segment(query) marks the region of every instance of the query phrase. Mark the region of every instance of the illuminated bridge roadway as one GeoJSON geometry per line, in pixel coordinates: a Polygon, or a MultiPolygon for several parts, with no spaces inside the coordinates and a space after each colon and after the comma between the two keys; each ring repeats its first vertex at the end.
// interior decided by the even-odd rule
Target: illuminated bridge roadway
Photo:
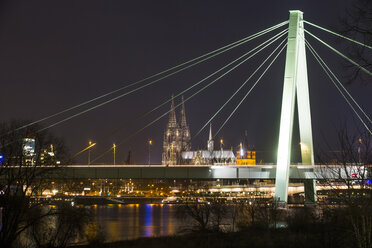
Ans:
{"type": "MultiPolygon", "coordinates": [[[[202,166],[190,165],[175,165],[171,166],[155,165],[69,165],[54,172],[50,178],[61,179],[201,179],[199,180],[208,179],[275,179],[276,171],[276,165],[258,165],[250,166],[230,165],[218,166],[206,165],[202,166]]],[[[366,167],[362,166],[352,165],[345,166],[339,165],[290,165],[290,179],[328,179],[367,178],[367,173],[370,166],[366,167]]]]}

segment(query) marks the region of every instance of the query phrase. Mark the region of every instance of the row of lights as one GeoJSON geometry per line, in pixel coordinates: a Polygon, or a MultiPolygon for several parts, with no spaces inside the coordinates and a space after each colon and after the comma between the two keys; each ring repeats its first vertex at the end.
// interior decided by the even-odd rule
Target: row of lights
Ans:
{"type": "MultiPolygon", "coordinates": [[[[88,165],[92,164],[91,163],[91,148],[95,146],[98,143],[92,143],[94,142],[90,141],[89,140],[88,147],[87,147],[78,153],[80,153],[84,151],[88,150],[88,165]]],[[[153,144],[153,142],[150,138],[148,141],[148,163],[150,166],[151,162],[151,148],[153,144]]],[[[115,143],[114,143],[111,149],[113,149],[113,164],[116,165],[116,147],[117,147],[115,143]]],[[[222,139],[220,139],[220,144],[222,150],[223,148],[224,140],[222,139]]]]}
{"type": "MultiPolygon", "coordinates": [[[[92,164],[91,163],[91,148],[95,146],[98,143],[94,143],[91,141],[88,142],[88,147],[84,148],[83,150],[76,154],[80,154],[80,153],[85,151],[88,150],[88,165],[92,164]]],[[[116,165],[116,147],[117,147],[115,143],[114,143],[111,149],[113,149],[113,164],[116,165]]],[[[149,158],[148,162],[150,165],[151,157],[151,147],[153,143],[154,142],[150,139],[148,142],[149,148],[149,158]]]]}

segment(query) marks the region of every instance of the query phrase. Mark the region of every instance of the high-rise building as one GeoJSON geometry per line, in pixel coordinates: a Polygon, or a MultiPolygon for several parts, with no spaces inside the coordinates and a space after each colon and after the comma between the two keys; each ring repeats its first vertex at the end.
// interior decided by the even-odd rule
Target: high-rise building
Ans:
{"type": "Polygon", "coordinates": [[[40,165],[56,165],[60,164],[60,160],[59,162],[56,158],[56,152],[54,147],[51,143],[50,146],[46,148],[40,150],[40,165]]]}
{"type": "Polygon", "coordinates": [[[31,138],[27,137],[28,138],[23,138],[22,148],[23,160],[23,164],[26,165],[34,165],[35,163],[36,156],[35,147],[35,138],[31,138]]]}

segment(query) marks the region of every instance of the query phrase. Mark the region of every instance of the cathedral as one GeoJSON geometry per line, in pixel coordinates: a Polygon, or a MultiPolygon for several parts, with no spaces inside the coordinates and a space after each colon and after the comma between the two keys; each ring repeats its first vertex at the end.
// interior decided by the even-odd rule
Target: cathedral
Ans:
{"type": "Polygon", "coordinates": [[[162,160],[162,164],[167,165],[173,165],[182,163],[182,152],[191,150],[191,145],[190,141],[191,141],[190,131],[186,121],[186,117],[184,103],[184,99],[182,95],[182,104],[180,112],[180,123],[177,122],[176,114],[174,104],[174,99],[172,95],[171,107],[169,116],[169,120],[164,134],[163,147],[162,160]]]}
{"type": "Polygon", "coordinates": [[[177,122],[173,95],[172,97],[171,106],[168,123],[165,130],[163,143],[162,164],[167,165],[185,164],[192,165],[231,164],[236,164],[236,158],[232,150],[214,150],[214,144],[211,125],[210,124],[209,137],[207,144],[207,150],[203,150],[191,151],[191,139],[189,126],[187,126],[184,102],[184,98],[182,96],[182,101],[180,113],[180,123],[177,122]]]}

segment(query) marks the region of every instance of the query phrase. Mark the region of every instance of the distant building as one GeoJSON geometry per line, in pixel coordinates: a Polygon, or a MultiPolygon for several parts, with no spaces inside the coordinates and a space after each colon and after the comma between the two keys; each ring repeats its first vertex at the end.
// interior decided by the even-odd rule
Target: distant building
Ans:
{"type": "Polygon", "coordinates": [[[56,152],[54,147],[52,143],[46,148],[42,148],[36,152],[36,143],[35,138],[31,138],[27,137],[28,138],[23,138],[22,149],[23,165],[56,165],[61,164],[59,163],[61,162],[56,159],[56,152]],[[36,160],[40,159],[38,162],[36,160]]]}
{"type": "Polygon", "coordinates": [[[236,159],[234,154],[232,150],[223,150],[223,147],[219,150],[214,150],[214,142],[212,134],[212,127],[210,124],[209,137],[207,144],[207,150],[187,151],[182,152],[182,164],[203,165],[221,165],[236,164],[236,159]]]}
{"type": "Polygon", "coordinates": [[[28,138],[23,138],[22,146],[23,164],[26,165],[34,165],[35,163],[36,156],[35,147],[35,140],[36,139],[27,137],[28,138]]]}
{"type": "Polygon", "coordinates": [[[60,161],[56,160],[56,152],[53,145],[52,144],[47,148],[41,149],[40,152],[40,165],[56,165],[60,164],[60,161]]]}
{"type": "Polygon", "coordinates": [[[236,157],[233,150],[224,150],[222,144],[220,149],[214,149],[214,142],[212,132],[212,126],[210,123],[209,134],[209,138],[207,141],[207,150],[191,150],[191,138],[189,126],[187,126],[184,102],[184,98],[182,96],[182,104],[180,112],[180,122],[177,122],[173,95],[172,97],[169,118],[164,134],[162,160],[162,164],[165,165],[240,165],[256,165],[256,151],[253,149],[245,151],[241,143],[241,145],[236,157]],[[243,156],[239,155],[243,153],[243,156]]]}
{"type": "Polygon", "coordinates": [[[239,165],[256,165],[256,152],[254,148],[250,150],[244,151],[244,150],[241,144],[240,146],[240,150],[238,152],[237,150],[237,155],[236,164],[239,165]],[[243,154],[243,156],[240,155],[243,154]]]}
{"type": "Polygon", "coordinates": [[[177,122],[174,104],[174,99],[172,95],[170,114],[169,117],[169,121],[167,125],[166,129],[164,133],[163,147],[162,160],[162,164],[166,165],[170,165],[181,164],[182,160],[181,154],[185,151],[189,151],[191,147],[191,142],[190,144],[191,139],[190,132],[189,128],[187,124],[184,103],[184,99],[182,96],[182,104],[180,112],[180,123],[177,122]]]}

